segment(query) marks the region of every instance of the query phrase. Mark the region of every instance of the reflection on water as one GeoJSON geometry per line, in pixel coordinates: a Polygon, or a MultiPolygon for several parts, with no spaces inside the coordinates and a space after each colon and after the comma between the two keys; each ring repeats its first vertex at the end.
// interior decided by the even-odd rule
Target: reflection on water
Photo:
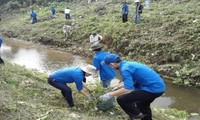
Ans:
{"type": "Polygon", "coordinates": [[[200,93],[199,89],[191,88],[187,88],[183,86],[178,86],[173,84],[167,83],[167,90],[164,96],[172,99],[174,102],[173,101],[169,107],[175,108],[188,111],[189,112],[195,112],[200,113],[200,93]]]}
{"type": "Polygon", "coordinates": [[[165,97],[163,94],[163,97],[160,97],[156,99],[155,100],[152,104],[152,106],[160,108],[164,108],[162,109],[166,108],[170,108],[171,105],[175,103],[175,100],[174,99],[170,97],[165,97]]]}
{"type": "Polygon", "coordinates": [[[43,65],[47,63],[44,63],[46,56],[45,54],[40,54],[37,50],[29,49],[25,50],[27,49],[21,49],[12,57],[14,58],[10,61],[17,64],[26,66],[27,68],[36,69],[37,69],[41,71],[45,71],[45,66],[43,65]]]}
{"type": "Polygon", "coordinates": [[[3,58],[7,59],[13,63],[14,63],[25,66],[28,68],[32,69],[36,69],[40,71],[49,73],[56,70],[64,67],[81,66],[86,63],[84,59],[82,57],[73,55],[69,53],[64,52],[43,47],[33,44],[29,42],[13,40],[6,40],[2,47],[2,54],[3,58]]]}
{"type": "MultiPolygon", "coordinates": [[[[36,69],[43,72],[49,73],[64,67],[81,66],[87,62],[91,62],[91,57],[89,61],[87,59],[89,58],[84,58],[80,56],[76,56],[69,53],[64,52],[43,47],[39,45],[33,44],[29,42],[13,40],[5,40],[3,45],[2,48],[2,58],[10,61],[17,64],[26,66],[28,68],[32,69],[36,69]]],[[[176,108],[180,110],[185,110],[189,112],[196,112],[200,113],[200,91],[197,89],[192,89],[180,87],[177,87],[179,86],[168,83],[167,84],[167,89],[165,93],[162,97],[157,98],[153,103],[152,105],[157,107],[160,108],[176,108]]],[[[112,84],[116,84],[117,81],[112,81],[112,84]]],[[[91,77],[89,77],[88,80],[91,80],[91,77]]]]}

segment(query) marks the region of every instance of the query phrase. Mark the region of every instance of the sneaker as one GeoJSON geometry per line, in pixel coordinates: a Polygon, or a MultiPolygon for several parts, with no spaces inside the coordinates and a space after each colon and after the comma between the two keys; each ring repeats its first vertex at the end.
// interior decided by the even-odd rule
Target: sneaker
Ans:
{"type": "Polygon", "coordinates": [[[140,115],[132,116],[131,115],[130,120],[138,120],[143,118],[147,115],[145,115],[142,113],[138,114],[140,115]]]}

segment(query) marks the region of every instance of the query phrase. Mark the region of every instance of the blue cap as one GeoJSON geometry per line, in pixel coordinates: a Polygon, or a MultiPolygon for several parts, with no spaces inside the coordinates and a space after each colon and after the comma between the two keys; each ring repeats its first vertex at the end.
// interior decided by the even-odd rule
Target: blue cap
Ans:
{"type": "Polygon", "coordinates": [[[107,55],[104,59],[104,63],[106,64],[115,63],[119,63],[121,61],[120,57],[116,54],[111,54],[107,55]]]}

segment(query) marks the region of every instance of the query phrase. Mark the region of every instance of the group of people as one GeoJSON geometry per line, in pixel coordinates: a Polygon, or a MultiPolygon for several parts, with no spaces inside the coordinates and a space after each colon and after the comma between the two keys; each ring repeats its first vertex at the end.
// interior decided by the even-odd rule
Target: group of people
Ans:
{"type": "MultiPolygon", "coordinates": [[[[31,20],[31,22],[32,24],[37,23],[37,14],[33,9],[30,14],[31,20]]],[[[71,10],[67,7],[64,11],[65,18],[67,19],[71,19],[71,10]]],[[[51,7],[50,10],[51,15],[54,16],[55,16],[56,12],[56,8],[55,7],[51,7]]]]}
{"type": "MultiPolygon", "coordinates": [[[[71,30],[71,26],[67,24],[65,24],[62,29],[63,29],[63,31],[65,38],[68,36],[71,30]]],[[[36,12],[33,10],[32,10],[30,15],[31,19],[31,23],[33,24],[38,22],[36,21],[38,21],[36,12]]],[[[67,7],[64,11],[65,18],[67,19],[71,19],[71,10],[67,7]]],[[[56,12],[56,11],[55,7],[51,7],[50,11],[52,16],[55,16],[56,12]]]]}
{"type": "MultiPolygon", "coordinates": [[[[137,25],[138,24],[141,22],[141,15],[143,10],[143,6],[140,1],[141,0],[135,0],[136,8],[135,12],[134,21],[137,25]]],[[[124,23],[128,21],[128,18],[129,8],[126,2],[123,2],[122,9],[122,22],[124,23]]],[[[146,0],[147,9],[151,8],[150,7],[150,0],[146,0]]]]}
{"type": "Polygon", "coordinates": [[[157,73],[151,68],[144,64],[138,62],[132,61],[126,61],[122,60],[120,56],[116,54],[102,51],[103,46],[99,43],[91,44],[91,49],[95,54],[93,57],[93,65],[87,65],[84,67],[76,67],[64,68],[54,72],[50,74],[48,79],[48,83],[61,91],[61,93],[68,103],[69,107],[73,107],[75,106],[73,101],[71,88],[67,85],[70,83],[76,83],[76,89],[88,99],[91,103],[93,99],[89,94],[93,91],[85,84],[87,76],[99,74],[100,82],[104,88],[111,87],[111,82],[116,76],[116,70],[118,70],[122,77],[121,83],[119,84],[110,92],[100,96],[99,99],[103,100],[104,102],[108,101],[116,96],[117,98],[117,102],[124,112],[128,115],[131,120],[137,119],[148,120],[152,120],[152,114],[151,110],[150,105],[156,98],[162,95],[165,91],[166,87],[164,81],[158,73],[157,73]],[[88,93],[84,92],[83,89],[84,87],[88,92],[88,93]]]}
{"type": "MultiPolygon", "coordinates": [[[[37,23],[38,19],[37,21],[37,15],[35,11],[33,9],[30,14],[31,22],[32,24],[37,23]]],[[[52,16],[54,16],[56,13],[56,11],[55,7],[51,7],[50,11],[52,16]]]]}

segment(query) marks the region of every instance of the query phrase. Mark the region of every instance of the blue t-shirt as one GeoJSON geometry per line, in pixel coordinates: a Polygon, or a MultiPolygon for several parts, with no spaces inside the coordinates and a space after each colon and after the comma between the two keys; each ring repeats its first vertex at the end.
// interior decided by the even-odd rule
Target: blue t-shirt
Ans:
{"type": "Polygon", "coordinates": [[[143,64],[136,62],[129,62],[123,61],[121,62],[120,63],[120,72],[122,76],[122,79],[124,83],[124,87],[125,89],[134,90],[142,90],[154,93],[159,93],[164,92],[166,88],[163,80],[159,75],[159,74],[154,71],[154,70],[147,66],[143,64]]]}
{"type": "Polygon", "coordinates": [[[52,14],[55,14],[56,10],[53,6],[51,9],[52,14]]]}
{"type": "Polygon", "coordinates": [[[105,56],[110,54],[112,53],[100,51],[98,52],[97,52],[95,56],[93,58],[93,64],[96,68],[96,69],[100,71],[100,78],[102,81],[109,80],[110,80],[116,77],[116,73],[115,70],[106,64],[103,64],[103,63],[105,56]]]}
{"type": "Polygon", "coordinates": [[[30,16],[33,18],[34,18],[38,15],[33,11],[32,11],[30,16]]]}
{"type": "Polygon", "coordinates": [[[122,9],[122,13],[124,14],[128,14],[129,9],[128,11],[128,5],[127,4],[123,4],[122,9]]]}
{"type": "Polygon", "coordinates": [[[84,73],[80,68],[76,67],[70,67],[72,68],[67,68],[61,69],[52,73],[50,76],[54,79],[59,82],[66,83],[71,83],[75,82],[77,90],[79,90],[79,91],[83,89],[83,82],[82,84],[84,77],[85,79],[84,73]]]}
{"type": "Polygon", "coordinates": [[[0,48],[3,42],[2,38],[0,36],[0,48]]]}

